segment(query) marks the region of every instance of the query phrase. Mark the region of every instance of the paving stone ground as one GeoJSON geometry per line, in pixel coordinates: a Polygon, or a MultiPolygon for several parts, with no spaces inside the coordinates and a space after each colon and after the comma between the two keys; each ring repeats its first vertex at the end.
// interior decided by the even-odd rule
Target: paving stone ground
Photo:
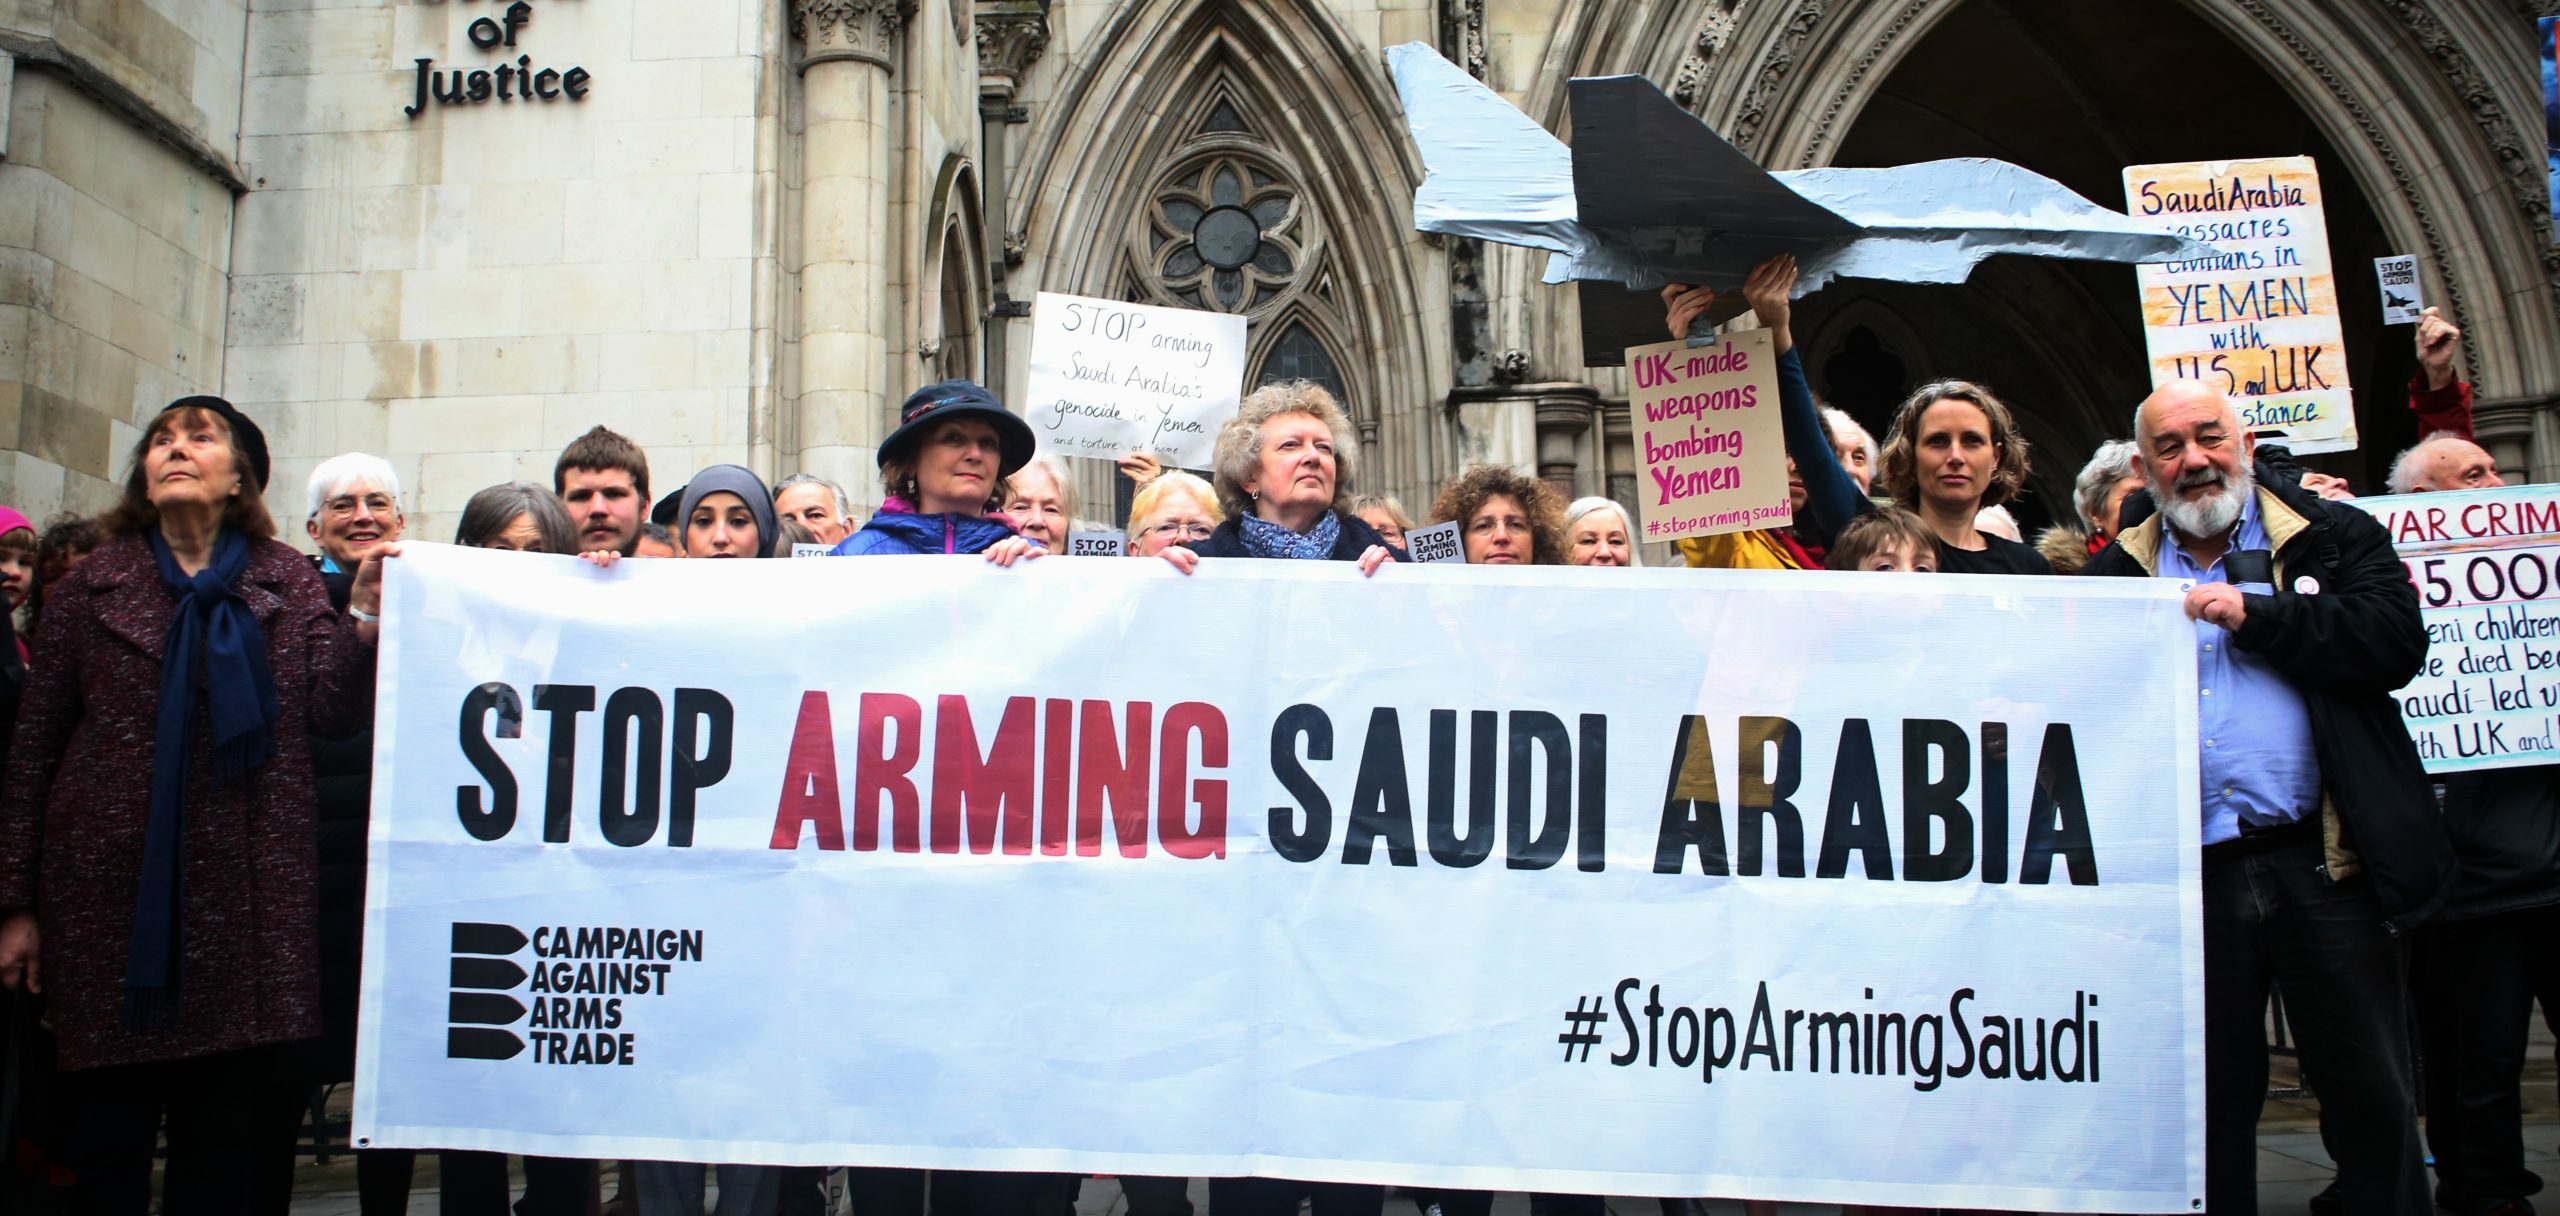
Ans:
{"type": "MultiPolygon", "coordinates": [[[[2271,1098],[2262,1117],[2259,1139],[2259,1210],[2262,1216],[2306,1216],[2308,1199],[2329,1184],[2335,1170],[2317,1135],[2317,1105],[2310,1097],[2271,1098]]],[[[2547,1030],[2537,1023],[2524,1090],[2528,1165],[2560,1193],[2560,1092],[2555,1092],[2553,1046],[2547,1030]]],[[[293,1216],[358,1216],[353,1158],[341,1152],[324,1164],[306,1158],[298,1172],[293,1216]]],[[[1094,1178],[1083,1184],[1076,1216],[1125,1216],[1127,1205],[1115,1181],[1094,1178]]],[[[434,1157],[423,1153],[415,1173],[409,1211],[414,1216],[437,1216],[434,1157]]],[[[1652,1199],[1625,1199],[1611,1201],[1611,1216],[1659,1216],[1652,1199]]],[[[1492,1216],[1530,1216],[1526,1195],[1508,1194],[1497,1197],[1492,1216]]],[[[2292,1061],[2278,1056],[2270,1083],[2281,1092],[2296,1084],[2292,1061]]],[[[1835,1216],[1840,1210],[1832,1205],[1781,1205],[1781,1216],[1835,1216]]],[[[1418,1205],[1400,1192],[1390,1198],[1386,1216],[1421,1216],[1418,1205]]],[[[1196,1212],[1207,1214],[1206,1184],[1195,1179],[1190,1195],[1196,1212]]],[[[1710,1202],[1709,1216],[1743,1216],[1740,1203],[1710,1202]]],[[[618,1188],[609,1166],[601,1192],[611,1197],[618,1188]]]]}

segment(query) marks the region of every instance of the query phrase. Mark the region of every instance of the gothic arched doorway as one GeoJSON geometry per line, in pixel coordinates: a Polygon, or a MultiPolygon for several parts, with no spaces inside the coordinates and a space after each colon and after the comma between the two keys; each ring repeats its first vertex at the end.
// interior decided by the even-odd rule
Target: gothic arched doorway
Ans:
{"type": "MultiPolygon", "coordinates": [[[[2032,168],[2105,205],[2122,207],[2121,169],[2132,164],[2306,154],[2319,164],[2362,448],[2310,462],[2364,485],[2380,486],[2391,454],[2415,439],[2403,389],[2414,365],[2406,329],[2383,328],[2370,260],[2396,252],[2352,168],[2282,85],[2250,53],[2182,4],[2121,5],[2103,0],[1965,0],[1944,14],[1866,97],[1831,163],[1847,166],[1894,165],[1947,157],[1990,156],[2032,168]],[[2177,64],[2177,88],[2164,88],[2163,64],[2177,64]]],[[[2013,404],[2037,458],[2032,493],[2015,510],[2030,527],[2070,514],[2069,486],[2082,461],[2102,440],[2129,436],[2131,411],[2151,387],[2131,267],[2003,256],[1984,264],[1963,289],[1848,280],[1807,299],[1797,320],[1814,385],[1879,433],[1903,391],[1941,375],[1982,380],[2013,404]]]]}

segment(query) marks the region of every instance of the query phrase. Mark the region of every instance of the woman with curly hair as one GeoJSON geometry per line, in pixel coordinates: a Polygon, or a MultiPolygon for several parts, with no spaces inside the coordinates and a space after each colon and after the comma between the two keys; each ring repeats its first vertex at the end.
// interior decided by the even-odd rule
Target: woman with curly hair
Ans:
{"type": "Polygon", "coordinates": [[[1980,530],[1975,521],[1981,511],[2013,499],[2025,485],[2029,469],[2027,445],[2005,404],[1985,386],[1962,380],[1942,380],[1922,386],[1901,404],[1890,424],[1882,455],[1881,483],[1896,504],[1919,515],[1938,538],[1938,570],[1951,573],[2051,574],[2051,565],[2034,547],[1980,530]]]}
{"type": "Polygon", "coordinates": [[[1564,564],[1563,507],[1558,492],[1544,481],[1502,465],[1482,464],[1470,467],[1442,487],[1432,506],[1433,523],[1458,521],[1468,564],[1530,564],[1553,565],[1564,564]]]}
{"type": "Polygon", "coordinates": [[[1357,443],[1350,421],[1330,392],[1313,382],[1300,380],[1268,384],[1246,395],[1235,418],[1224,424],[1215,446],[1213,486],[1224,520],[1206,540],[1163,548],[1161,556],[1188,574],[1202,556],[1353,561],[1364,575],[1374,575],[1383,563],[1403,556],[1350,508],[1357,443]]]}

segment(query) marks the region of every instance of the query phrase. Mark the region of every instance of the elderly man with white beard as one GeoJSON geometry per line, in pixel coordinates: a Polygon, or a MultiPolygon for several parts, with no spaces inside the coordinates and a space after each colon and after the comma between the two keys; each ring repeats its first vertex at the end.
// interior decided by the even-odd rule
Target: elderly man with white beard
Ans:
{"type": "Polygon", "coordinates": [[[2408,1043],[2403,935],[2442,904],[2454,866],[2424,772],[2392,694],[2418,671],[2428,647],[2418,600],[2384,529],[2367,514],[2303,490],[2290,479],[2252,476],[2253,440],[2222,393],[2192,380],[2162,386],[2136,410],[2137,466],[2161,509],[2090,561],[2083,574],[2192,579],[2185,610],[2195,625],[2202,810],[2207,1212],[2240,1216],[2256,1212],[2255,1127],[2267,1085],[2266,1014],[2270,984],[2278,985],[2306,1076],[2317,1093],[2346,1216],[2424,1216],[2431,1208],[2418,1142],[2408,1043]]]}

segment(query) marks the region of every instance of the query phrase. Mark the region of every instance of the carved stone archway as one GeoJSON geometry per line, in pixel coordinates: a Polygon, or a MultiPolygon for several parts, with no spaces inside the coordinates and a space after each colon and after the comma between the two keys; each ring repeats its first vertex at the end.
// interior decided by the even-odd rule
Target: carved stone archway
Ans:
{"type": "MultiPolygon", "coordinates": [[[[2535,91],[2511,29],[2470,10],[2402,0],[2183,0],[2185,7],[2243,49],[2289,92],[2376,205],[2378,217],[2398,248],[2421,255],[2431,294],[2466,326],[2468,371],[2479,391],[2481,437],[2514,468],[2529,459],[2538,480],[2560,475],[2560,342],[2560,248],[2553,244],[2546,183],[2526,127],[2535,91]]],[[[1782,4],[1696,0],[1685,7],[1688,36],[1664,38],[1626,67],[1673,86],[1686,82],[1698,112],[1741,147],[1774,168],[1829,164],[1872,93],[1962,0],[1786,0],[1782,4]]],[[[1605,20],[1622,4],[1591,0],[1592,20],[1605,20]]]]}
{"type": "Polygon", "coordinates": [[[1448,334],[1425,320],[1437,311],[1432,247],[1411,228],[1410,201],[1421,174],[1383,66],[1326,5],[1310,0],[1134,0],[1104,17],[1046,91],[1013,197],[1024,216],[1023,296],[1033,288],[1244,312],[1251,324],[1255,367],[1289,323],[1321,336],[1369,445],[1365,488],[1420,495],[1449,462],[1451,429],[1436,406],[1448,390],[1448,334]],[[1260,229],[1264,264],[1202,269],[1188,253],[1193,215],[1166,216],[1165,199],[1212,187],[1221,164],[1235,165],[1248,212],[1266,188],[1289,195],[1287,220],[1278,211],[1255,222],[1299,227],[1260,229]]]}

